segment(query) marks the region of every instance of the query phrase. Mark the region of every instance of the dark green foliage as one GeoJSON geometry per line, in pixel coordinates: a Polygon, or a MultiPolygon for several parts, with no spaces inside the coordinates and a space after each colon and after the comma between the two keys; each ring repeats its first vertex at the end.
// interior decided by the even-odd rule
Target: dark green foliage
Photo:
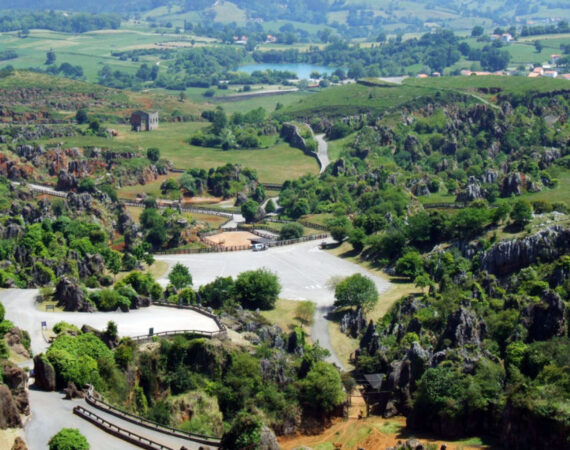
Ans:
{"type": "Polygon", "coordinates": [[[347,217],[341,216],[327,221],[327,227],[332,236],[337,242],[341,242],[348,236],[351,231],[352,227],[350,222],[347,217]]]}
{"type": "Polygon", "coordinates": [[[48,444],[50,450],[88,450],[90,447],[86,438],[80,433],[78,429],[67,428],[63,428],[51,438],[48,444]]]}
{"type": "Polygon", "coordinates": [[[351,276],[347,277],[336,285],[335,292],[335,306],[340,307],[349,306],[362,307],[366,309],[370,309],[374,306],[378,299],[378,293],[375,285],[373,281],[367,277],[357,273],[351,276]]]}
{"type": "Polygon", "coordinates": [[[254,221],[259,207],[259,203],[254,200],[249,199],[241,207],[241,213],[245,219],[247,223],[250,223],[254,221]]]}
{"type": "Polygon", "coordinates": [[[262,423],[258,415],[243,411],[238,414],[233,421],[230,430],[223,435],[221,445],[221,449],[228,450],[244,450],[256,448],[260,442],[262,423]]]}
{"type": "Polygon", "coordinates": [[[423,260],[419,252],[415,251],[407,251],[396,263],[395,270],[397,274],[412,279],[414,279],[423,272],[423,260]]]}
{"type": "Polygon", "coordinates": [[[200,303],[204,306],[208,306],[217,309],[228,304],[231,304],[234,298],[234,282],[232,277],[218,277],[213,282],[200,286],[199,291],[199,297],[200,303]]]}
{"type": "Polygon", "coordinates": [[[510,214],[512,220],[514,225],[519,228],[522,228],[529,223],[532,217],[532,205],[526,200],[519,200],[514,203],[513,208],[510,214]]]}
{"type": "Polygon", "coordinates": [[[342,388],[341,378],[339,373],[332,365],[322,362],[317,362],[311,369],[303,380],[299,384],[300,389],[303,401],[310,410],[317,411],[323,411],[328,414],[337,406],[345,400],[346,396],[342,388]]]}
{"type": "Polygon", "coordinates": [[[302,237],[304,233],[304,228],[301,224],[297,223],[289,223],[282,226],[279,235],[279,239],[281,240],[296,239],[302,237]]]}
{"type": "Polygon", "coordinates": [[[235,300],[245,308],[254,310],[256,309],[267,310],[273,308],[281,290],[281,286],[277,276],[265,269],[260,269],[256,270],[248,271],[240,273],[235,282],[235,300]]]}
{"type": "Polygon", "coordinates": [[[148,148],[146,154],[148,159],[153,162],[158,162],[160,158],[160,150],[157,148],[148,148]]]}
{"type": "Polygon", "coordinates": [[[84,124],[88,122],[89,120],[88,113],[86,109],[79,109],[76,114],[76,120],[78,124],[84,124]]]}
{"type": "Polygon", "coordinates": [[[181,289],[187,286],[192,285],[192,277],[187,267],[183,265],[178,263],[173,268],[169,274],[168,278],[171,284],[177,289],[181,289]]]}
{"type": "Polygon", "coordinates": [[[365,232],[362,228],[354,227],[350,233],[349,237],[349,241],[355,251],[359,253],[363,250],[365,244],[366,236],[365,232]]]}
{"type": "Polygon", "coordinates": [[[266,202],[265,210],[268,214],[272,213],[276,211],[276,207],[274,202],[273,199],[269,199],[267,203],[266,202]]]}
{"type": "Polygon", "coordinates": [[[149,414],[149,418],[154,421],[162,425],[168,426],[170,425],[171,417],[170,405],[165,401],[158,401],[150,410],[149,414]]]}

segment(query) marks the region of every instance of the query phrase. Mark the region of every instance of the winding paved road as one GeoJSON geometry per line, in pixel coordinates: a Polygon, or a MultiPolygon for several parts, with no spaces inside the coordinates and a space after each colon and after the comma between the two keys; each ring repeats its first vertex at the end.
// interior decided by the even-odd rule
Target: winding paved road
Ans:
{"type": "MultiPolygon", "coordinates": [[[[44,351],[49,347],[42,334],[42,321],[49,327],[62,320],[81,327],[84,323],[103,330],[109,320],[116,321],[121,336],[134,336],[147,334],[149,327],[154,327],[155,332],[183,329],[193,329],[207,331],[217,331],[218,327],[214,320],[191,310],[181,310],[167,307],[153,306],[125,313],[121,312],[74,313],[70,312],[48,312],[39,310],[35,302],[39,291],[34,289],[25,290],[15,289],[0,290],[0,302],[6,307],[6,319],[10,320],[17,326],[28,331],[31,337],[31,345],[34,355],[44,351]]],[[[87,438],[93,449],[133,449],[138,448],[106,433],[90,423],[73,414],[73,407],[79,404],[93,411],[98,415],[127,430],[172,448],[177,449],[184,445],[191,450],[199,448],[198,444],[153,431],[122,420],[89,406],[83,401],[76,400],[72,401],[64,400],[61,393],[39,391],[32,386],[29,392],[30,398],[31,416],[25,428],[26,439],[30,450],[47,449],[47,444],[51,436],[64,427],[78,428],[87,438]]],[[[30,360],[21,365],[25,367],[32,367],[34,363],[30,360]]]]}
{"type": "Polygon", "coordinates": [[[46,322],[47,327],[51,329],[58,321],[64,321],[80,327],[85,323],[98,329],[105,329],[108,322],[112,320],[117,324],[120,335],[129,337],[147,334],[150,327],[153,327],[156,333],[166,331],[192,329],[206,331],[217,331],[218,327],[214,320],[192,310],[181,310],[174,308],[155,306],[133,310],[127,313],[119,312],[104,312],[88,313],[66,312],[48,312],[40,310],[35,303],[39,291],[34,289],[25,290],[15,289],[0,290],[0,300],[6,308],[6,318],[30,333],[33,353],[37,354],[46,350],[48,346],[42,335],[41,323],[46,322]]]}
{"type": "Polygon", "coordinates": [[[344,368],[331,346],[328,326],[329,324],[325,317],[334,302],[334,294],[327,286],[330,279],[335,276],[345,277],[357,273],[365,274],[374,281],[380,294],[390,287],[389,282],[346,260],[334,256],[320,249],[320,241],[310,241],[305,243],[280,247],[274,247],[262,252],[244,251],[236,252],[157,256],[156,259],[168,262],[172,266],[178,262],[187,266],[192,274],[195,287],[208,283],[221,276],[236,276],[243,271],[266,268],[278,275],[282,286],[280,297],[293,300],[310,300],[316,303],[317,307],[312,333],[312,339],[331,352],[330,361],[344,368]]]}
{"type": "Polygon", "coordinates": [[[328,144],[324,138],[325,134],[314,135],[318,144],[318,148],[317,157],[319,161],[320,167],[320,175],[324,172],[330,163],[328,152],[328,144]]]}

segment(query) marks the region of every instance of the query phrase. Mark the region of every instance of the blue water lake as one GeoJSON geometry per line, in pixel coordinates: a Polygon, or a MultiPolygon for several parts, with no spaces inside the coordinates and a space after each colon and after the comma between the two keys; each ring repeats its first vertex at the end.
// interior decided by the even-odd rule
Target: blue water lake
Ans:
{"type": "Polygon", "coordinates": [[[275,70],[282,71],[287,71],[296,73],[299,79],[309,79],[312,72],[315,71],[321,73],[331,74],[337,69],[323,66],[301,63],[293,64],[286,63],[282,64],[276,63],[260,63],[258,64],[252,64],[240,66],[239,65],[238,70],[250,74],[255,71],[275,70]]]}

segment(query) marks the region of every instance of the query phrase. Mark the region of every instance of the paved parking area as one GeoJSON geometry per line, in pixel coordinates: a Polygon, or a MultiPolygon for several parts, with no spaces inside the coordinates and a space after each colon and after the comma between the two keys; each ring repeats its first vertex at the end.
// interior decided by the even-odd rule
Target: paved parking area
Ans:
{"type": "MultiPolygon", "coordinates": [[[[312,332],[313,341],[317,341],[332,353],[331,361],[342,367],[342,365],[332,350],[328,330],[328,324],[325,317],[334,301],[334,293],[327,286],[332,277],[344,277],[359,273],[370,277],[375,283],[380,294],[390,287],[389,282],[346,260],[334,256],[320,249],[320,241],[311,241],[306,243],[280,247],[274,247],[262,252],[244,251],[237,252],[157,256],[157,259],[168,262],[172,266],[178,262],[188,267],[192,275],[195,288],[208,283],[221,276],[235,276],[244,271],[265,268],[277,274],[282,286],[280,298],[295,300],[311,300],[317,304],[317,311],[312,332]]],[[[167,283],[167,279],[163,278],[161,283],[167,283]]]]}

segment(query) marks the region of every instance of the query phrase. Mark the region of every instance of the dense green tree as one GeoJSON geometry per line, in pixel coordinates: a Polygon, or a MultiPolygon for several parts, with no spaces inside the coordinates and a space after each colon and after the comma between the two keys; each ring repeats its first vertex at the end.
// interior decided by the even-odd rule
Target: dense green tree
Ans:
{"type": "Polygon", "coordinates": [[[146,155],[149,160],[153,162],[158,162],[160,158],[160,150],[157,148],[148,148],[147,151],[146,155]]]}
{"type": "Polygon", "coordinates": [[[277,275],[265,269],[260,269],[256,270],[248,271],[240,273],[235,282],[235,293],[236,301],[246,308],[254,310],[258,308],[262,310],[268,310],[273,308],[281,291],[281,287],[277,275]]]}
{"type": "Polygon", "coordinates": [[[291,210],[291,217],[295,219],[297,219],[305,215],[310,213],[310,207],[309,203],[306,198],[299,198],[294,204],[293,208],[291,210]]]}
{"type": "Polygon", "coordinates": [[[257,212],[259,208],[259,203],[254,200],[249,199],[241,206],[241,213],[245,219],[247,223],[250,223],[254,221],[257,214],[257,212]]]}
{"type": "Polygon", "coordinates": [[[76,113],[76,120],[78,124],[84,124],[88,122],[89,120],[88,113],[86,109],[79,109],[76,113]]]}
{"type": "Polygon", "coordinates": [[[86,438],[80,433],[78,429],[67,428],[63,428],[51,438],[48,444],[50,450],[88,450],[90,447],[86,438]]]}
{"type": "Polygon", "coordinates": [[[477,25],[475,26],[474,26],[471,32],[471,36],[473,37],[477,37],[481,36],[484,32],[483,26],[477,25]]]}
{"type": "Polygon", "coordinates": [[[261,438],[262,420],[257,414],[250,413],[246,411],[242,411],[237,414],[232,422],[230,429],[223,435],[220,448],[224,450],[248,450],[258,448],[261,438]]]}
{"type": "Polygon", "coordinates": [[[170,283],[178,290],[182,289],[192,284],[192,277],[187,267],[182,264],[177,263],[172,269],[168,276],[170,283]]]}
{"type": "Polygon", "coordinates": [[[325,362],[316,362],[313,366],[304,379],[300,383],[300,390],[302,394],[302,400],[306,405],[310,409],[321,414],[327,414],[333,411],[333,409],[344,401],[346,397],[343,388],[340,375],[333,365],[325,362]]]}
{"type": "Polygon", "coordinates": [[[269,199],[266,204],[265,207],[265,212],[269,214],[275,212],[276,210],[275,201],[274,203],[273,199],[269,199]]]}
{"type": "Polygon", "coordinates": [[[528,224],[532,218],[532,205],[526,200],[522,199],[516,201],[513,206],[510,215],[514,225],[517,227],[522,228],[528,224]]]}
{"type": "Polygon", "coordinates": [[[327,227],[332,236],[337,242],[341,242],[348,236],[352,229],[352,225],[349,220],[346,216],[340,216],[327,221],[327,227]]]}
{"type": "Polygon", "coordinates": [[[423,272],[423,260],[419,252],[415,251],[407,251],[402,257],[398,259],[396,263],[395,270],[398,275],[410,278],[412,280],[414,279],[423,272]]]}
{"type": "Polygon", "coordinates": [[[304,233],[304,228],[301,224],[297,223],[289,223],[282,226],[279,235],[279,239],[282,240],[296,239],[302,237],[304,233]]]}
{"type": "Polygon", "coordinates": [[[200,302],[202,305],[217,309],[227,304],[231,303],[234,299],[235,292],[234,291],[234,280],[230,277],[217,277],[213,282],[200,286],[198,294],[200,302]]]}
{"type": "Polygon", "coordinates": [[[378,292],[374,283],[371,279],[358,273],[351,276],[347,277],[336,285],[335,292],[335,300],[334,305],[337,307],[352,306],[361,307],[365,309],[370,309],[375,305],[378,300],[378,292]]]}
{"type": "Polygon", "coordinates": [[[56,60],[56,54],[54,50],[52,49],[51,49],[46,52],[46,59],[45,64],[48,65],[54,64],[56,60]]]}

